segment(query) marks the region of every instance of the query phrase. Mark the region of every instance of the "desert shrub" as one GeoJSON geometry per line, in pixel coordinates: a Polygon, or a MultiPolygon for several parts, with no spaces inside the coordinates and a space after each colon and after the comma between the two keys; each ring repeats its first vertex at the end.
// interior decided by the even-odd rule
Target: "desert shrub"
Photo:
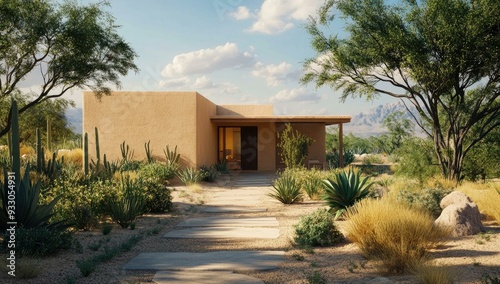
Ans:
{"type": "Polygon", "coordinates": [[[204,176],[203,181],[210,182],[215,182],[219,176],[220,174],[220,172],[215,169],[215,167],[202,166],[201,165],[200,170],[204,176]]]}
{"type": "Polygon", "coordinates": [[[171,211],[173,207],[172,198],[170,189],[163,184],[159,182],[149,181],[145,181],[143,184],[144,189],[145,205],[145,209],[144,207],[145,212],[156,213],[162,213],[166,211],[171,211]]]}
{"type": "Polygon", "coordinates": [[[113,227],[111,224],[104,224],[101,231],[103,235],[107,235],[112,231],[113,227]]]}
{"type": "MultiPolygon", "coordinates": [[[[340,165],[340,160],[339,153],[340,152],[336,151],[334,152],[330,152],[326,154],[326,159],[327,163],[330,168],[338,168],[340,165]]],[[[347,166],[353,162],[355,158],[353,150],[345,149],[344,148],[343,159],[343,167],[347,166]]]]}
{"type": "Polygon", "coordinates": [[[284,174],[286,175],[282,175],[275,180],[273,186],[273,190],[269,193],[267,195],[285,204],[290,204],[299,203],[302,199],[302,194],[300,184],[296,182],[295,178],[293,176],[284,174]]]}
{"type": "Polygon", "coordinates": [[[228,174],[229,172],[229,166],[226,161],[227,160],[222,160],[213,165],[213,166],[215,170],[222,174],[228,174]]]}
{"type": "Polygon", "coordinates": [[[123,160],[120,167],[120,172],[135,171],[139,170],[140,169],[142,164],[140,161],[130,160],[123,160]]]}
{"type": "Polygon", "coordinates": [[[404,202],[410,205],[426,210],[436,218],[441,214],[442,210],[440,206],[440,203],[443,198],[452,191],[447,189],[432,188],[428,188],[423,190],[402,190],[397,193],[396,199],[404,202]]]}
{"type": "Polygon", "coordinates": [[[186,185],[189,185],[198,183],[204,179],[205,172],[200,171],[193,168],[186,168],[182,170],[180,170],[177,174],[177,175],[182,183],[186,185]]]}
{"type": "Polygon", "coordinates": [[[292,128],[291,124],[287,123],[284,130],[278,133],[277,132],[279,153],[281,158],[283,162],[287,168],[303,167],[304,161],[308,154],[308,148],[314,141],[313,139],[292,128]]]}
{"type": "MultiPolygon", "coordinates": [[[[41,257],[53,255],[62,250],[66,250],[71,248],[73,241],[73,234],[69,231],[61,227],[57,227],[40,226],[42,227],[28,228],[20,227],[16,229],[16,254],[23,256],[32,256],[41,257]]],[[[7,249],[9,239],[5,233],[4,236],[2,246],[3,250],[7,249]]]]}
{"type": "Polygon", "coordinates": [[[318,210],[310,214],[301,217],[299,222],[295,227],[295,242],[302,246],[328,246],[336,244],[343,240],[343,235],[337,228],[335,225],[333,216],[325,209],[318,209],[318,210]]]}
{"type": "Polygon", "coordinates": [[[112,198],[108,200],[110,211],[111,218],[123,228],[127,228],[136,218],[138,216],[142,214],[144,209],[144,203],[143,188],[141,180],[137,181],[132,180],[128,177],[124,177],[120,186],[120,191],[117,195],[112,198]]]}
{"type": "Polygon", "coordinates": [[[395,154],[401,159],[394,174],[411,178],[416,178],[421,184],[430,178],[439,174],[439,167],[436,166],[437,162],[435,159],[435,155],[432,141],[428,139],[416,138],[407,139],[407,140],[400,148],[396,150],[395,154]]]}
{"type": "Polygon", "coordinates": [[[379,164],[383,164],[384,162],[383,156],[379,154],[371,154],[367,155],[363,158],[362,163],[365,165],[379,164]]]}
{"type": "Polygon", "coordinates": [[[72,208],[72,213],[70,219],[72,225],[77,229],[84,230],[88,230],[95,226],[97,220],[93,213],[91,208],[87,205],[81,205],[75,204],[72,208]]]}
{"type": "Polygon", "coordinates": [[[369,194],[369,190],[372,184],[369,180],[369,177],[361,178],[361,171],[356,171],[351,168],[347,171],[343,170],[334,174],[333,179],[327,179],[323,181],[325,194],[324,194],[323,198],[330,207],[330,210],[336,213],[335,216],[336,219],[349,207],[354,205],[358,201],[364,198],[369,194]]]}
{"type": "Polygon", "coordinates": [[[379,199],[363,199],[347,210],[345,227],[346,237],[358,245],[361,250],[368,258],[380,261],[383,269],[389,273],[403,273],[422,263],[428,256],[427,249],[442,242],[449,233],[448,229],[435,226],[433,217],[423,210],[411,207],[406,204],[385,198],[379,199]]]}
{"type": "Polygon", "coordinates": [[[138,172],[139,176],[144,180],[148,180],[159,181],[165,184],[168,184],[170,180],[175,177],[176,170],[176,166],[164,164],[157,162],[149,163],[142,164],[138,172]]]}
{"type": "Polygon", "coordinates": [[[478,206],[481,213],[494,220],[500,225],[500,189],[493,184],[484,184],[468,182],[465,182],[455,189],[462,192],[469,196],[478,206]]]}

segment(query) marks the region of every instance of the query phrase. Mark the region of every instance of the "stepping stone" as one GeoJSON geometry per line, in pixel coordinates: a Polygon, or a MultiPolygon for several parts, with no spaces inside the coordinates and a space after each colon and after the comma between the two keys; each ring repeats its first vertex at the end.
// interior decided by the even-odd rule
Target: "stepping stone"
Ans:
{"type": "Polygon", "coordinates": [[[278,228],[260,228],[252,227],[254,228],[232,227],[193,227],[195,228],[184,229],[171,231],[164,235],[165,238],[202,239],[209,238],[207,239],[234,238],[240,238],[263,239],[277,239],[280,233],[278,228]]]}
{"type": "Polygon", "coordinates": [[[206,206],[201,209],[201,212],[208,213],[246,213],[263,212],[267,211],[267,208],[256,208],[240,206],[206,206]]]}
{"type": "Polygon", "coordinates": [[[214,272],[212,271],[207,272],[201,271],[193,272],[195,271],[158,271],[153,278],[153,282],[160,284],[183,284],[187,283],[194,284],[264,284],[264,282],[259,279],[249,276],[241,274],[236,274],[231,272],[221,271],[214,272]]]}
{"type": "Polygon", "coordinates": [[[279,223],[275,217],[242,218],[216,217],[209,217],[205,218],[194,218],[184,221],[177,225],[181,227],[278,227],[279,223]]]}
{"type": "Polygon", "coordinates": [[[208,271],[260,271],[276,269],[280,263],[284,262],[284,251],[214,251],[216,252],[198,253],[177,252],[167,253],[158,252],[152,253],[142,253],[137,256],[128,262],[123,268],[127,270],[185,270],[208,271]]]}

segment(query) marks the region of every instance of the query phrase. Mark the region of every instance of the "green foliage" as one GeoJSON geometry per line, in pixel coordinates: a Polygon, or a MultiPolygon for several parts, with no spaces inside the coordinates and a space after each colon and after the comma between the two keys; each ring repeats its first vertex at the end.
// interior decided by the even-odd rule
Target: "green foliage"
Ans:
{"type": "Polygon", "coordinates": [[[227,160],[222,160],[213,165],[213,166],[215,170],[222,174],[228,174],[229,172],[229,167],[226,161],[227,160]]]}
{"type": "Polygon", "coordinates": [[[323,193],[323,188],[322,177],[321,172],[313,169],[306,171],[303,175],[301,185],[302,188],[309,198],[313,200],[317,200],[320,199],[323,193]]]}
{"type": "Polygon", "coordinates": [[[142,194],[143,187],[142,186],[142,182],[138,181],[133,181],[127,176],[122,179],[120,186],[120,191],[118,195],[108,201],[110,212],[111,218],[123,228],[127,228],[136,218],[138,216],[142,214],[144,210],[144,198],[142,194]]]}
{"type": "Polygon", "coordinates": [[[361,178],[361,172],[355,171],[351,168],[347,171],[343,170],[334,174],[333,179],[327,179],[323,181],[325,194],[323,198],[330,207],[330,210],[336,213],[335,218],[336,219],[349,207],[353,205],[358,201],[364,198],[369,194],[369,190],[372,184],[369,180],[369,177],[361,178]]]}
{"type": "Polygon", "coordinates": [[[158,162],[152,162],[150,163],[142,164],[138,171],[139,176],[144,180],[149,180],[166,184],[175,177],[176,170],[176,166],[171,164],[165,164],[158,162]]]}
{"type": "Polygon", "coordinates": [[[415,178],[422,184],[431,177],[438,174],[439,170],[436,164],[432,143],[433,142],[427,139],[418,138],[414,137],[414,138],[406,140],[405,144],[396,151],[396,154],[400,160],[397,166],[395,174],[401,176],[415,178]]]}
{"type": "Polygon", "coordinates": [[[204,179],[205,175],[204,171],[193,169],[195,168],[186,168],[182,170],[180,170],[177,174],[177,175],[182,183],[186,185],[188,185],[195,184],[200,182],[204,179]]]}
{"type": "Polygon", "coordinates": [[[315,271],[312,273],[307,275],[307,280],[309,284],[326,284],[327,282],[326,278],[319,273],[321,272],[315,271]]]}
{"type": "Polygon", "coordinates": [[[282,175],[275,180],[273,186],[273,190],[269,193],[267,195],[279,201],[284,204],[291,204],[298,203],[302,201],[302,194],[300,185],[293,176],[284,174],[286,175],[282,175]]]}
{"type": "Polygon", "coordinates": [[[84,230],[88,230],[95,226],[97,222],[96,217],[92,211],[91,207],[87,205],[83,205],[73,204],[70,215],[71,217],[70,219],[73,225],[76,229],[84,230]]]}
{"type": "Polygon", "coordinates": [[[490,48],[500,46],[500,37],[495,27],[500,26],[500,17],[494,11],[500,9],[500,2],[488,0],[471,1],[465,0],[391,1],[342,1],[328,0],[318,11],[317,17],[311,17],[306,29],[312,37],[312,46],[317,53],[305,62],[306,73],[302,79],[303,83],[315,82],[317,87],[327,85],[342,92],[342,99],[349,97],[363,97],[370,99],[383,95],[405,100],[416,108],[415,115],[419,116],[416,124],[432,139],[441,173],[445,178],[457,180],[461,177],[463,162],[469,151],[491,131],[499,126],[500,108],[498,89],[500,82],[497,75],[500,58],[499,48],[490,48]],[[341,36],[325,34],[331,22],[338,17],[344,18],[347,24],[344,28],[347,34],[341,36]]]}
{"type": "Polygon", "coordinates": [[[103,235],[107,235],[112,231],[113,227],[112,225],[108,224],[104,224],[102,228],[102,233],[103,235]]]}
{"type": "Polygon", "coordinates": [[[403,190],[399,191],[396,198],[410,205],[426,210],[436,218],[441,214],[442,210],[440,206],[441,200],[453,190],[438,188],[428,188],[420,191],[412,190],[403,190]]]}
{"type": "MultiPolygon", "coordinates": [[[[73,241],[73,234],[70,232],[56,227],[42,226],[29,228],[25,227],[18,227],[16,230],[16,253],[25,256],[34,256],[38,257],[51,256],[62,250],[66,250],[71,248],[73,241]]],[[[3,250],[7,248],[9,238],[5,233],[2,245],[3,250]]]]}
{"type": "Polygon", "coordinates": [[[409,138],[413,135],[413,131],[414,125],[411,120],[405,117],[405,113],[401,111],[397,111],[390,114],[385,118],[384,117],[383,125],[387,128],[389,132],[385,138],[385,147],[384,152],[390,154],[402,146],[405,140],[409,138]]]}
{"type": "Polygon", "coordinates": [[[306,158],[308,154],[308,147],[315,141],[310,138],[296,130],[294,130],[291,124],[287,123],[284,130],[277,134],[278,139],[278,143],[277,145],[280,151],[280,156],[282,160],[287,168],[294,168],[303,166],[306,158]]]}
{"type": "Polygon", "coordinates": [[[163,183],[151,180],[147,180],[143,181],[144,195],[145,201],[144,208],[145,212],[156,213],[162,213],[167,212],[172,210],[173,208],[172,198],[170,189],[166,187],[163,183]]]}
{"type": "Polygon", "coordinates": [[[338,243],[343,240],[343,235],[337,228],[335,225],[333,216],[325,209],[319,209],[312,213],[301,217],[299,222],[295,227],[295,242],[302,246],[330,246],[338,243]]]}
{"type": "MultiPolygon", "coordinates": [[[[326,155],[326,159],[327,163],[330,168],[338,168],[340,164],[340,159],[338,150],[334,152],[328,152],[326,155]]],[[[344,150],[343,157],[343,167],[347,166],[353,162],[355,158],[354,155],[354,151],[352,150],[344,150]]]]}
{"type": "MultiPolygon", "coordinates": [[[[2,1],[0,33],[3,35],[0,50],[2,66],[0,70],[0,79],[2,86],[0,93],[0,101],[5,101],[14,96],[19,88],[19,82],[23,82],[28,76],[36,76],[35,81],[42,82],[37,91],[19,111],[24,114],[27,110],[52,98],[59,97],[73,88],[87,88],[94,91],[98,96],[111,93],[110,83],[120,87],[120,77],[126,75],[129,70],[138,71],[137,67],[133,62],[136,55],[130,46],[117,33],[117,26],[112,15],[105,11],[103,6],[107,3],[95,3],[86,5],[80,5],[74,1],[69,1],[61,3],[50,1],[42,1],[28,2],[22,0],[2,1]]],[[[8,121],[7,125],[0,128],[0,136],[6,134],[10,128],[9,120],[3,117],[0,121],[8,121]]]]}
{"type": "Polygon", "coordinates": [[[122,159],[122,163],[125,163],[133,160],[134,153],[133,149],[131,152],[129,145],[125,143],[125,140],[120,146],[121,153],[122,159]]]}
{"type": "Polygon", "coordinates": [[[215,182],[219,176],[220,174],[221,173],[214,168],[216,167],[201,166],[200,169],[204,176],[203,181],[210,182],[215,182]]]}
{"type": "Polygon", "coordinates": [[[500,161],[500,126],[494,129],[482,140],[473,148],[469,152],[464,160],[463,178],[473,181],[491,179],[500,177],[500,168],[496,161],[500,161]]]}

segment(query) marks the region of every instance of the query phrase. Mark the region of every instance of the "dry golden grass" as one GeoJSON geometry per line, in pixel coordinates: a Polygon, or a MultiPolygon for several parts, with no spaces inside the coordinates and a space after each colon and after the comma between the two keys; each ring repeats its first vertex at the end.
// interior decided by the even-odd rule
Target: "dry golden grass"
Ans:
{"type": "Polygon", "coordinates": [[[36,152],[34,148],[26,145],[21,144],[20,147],[20,154],[21,156],[26,155],[30,157],[34,157],[36,154],[36,152]]]}
{"type": "Polygon", "coordinates": [[[490,183],[483,184],[479,183],[465,182],[459,186],[456,190],[460,191],[467,195],[477,204],[480,211],[483,214],[488,218],[494,220],[500,225],[500,186],[490,183]]]}
{"type": "Polygon", "coordinates": [[[381,261],[381,269],[388,273],[402,273],[423,262],[427,257],[427,249],[442,243],[449,234],[448,229],[435,227],[432,216],[425,212],[387,198],[381,199],[363,199],[348,210],[346,216],[347,221],[344,227],[348,239],[357,244],[364,254],[369,258],[381,261]]]}
{"type": "Polygon", "coordinates": [[[450,284],[454,283],[458,276],[456,270],[448,267],[439,266],[438,264],[434,263],[425,263],[427,264],[418,265],[411,271],[416,277],[421,284],[450,284]]]}
{"type": "Polygon", "coordinates": [[[71,163],[71,164],[80,166],[83,165],[83,150],[78,148],[76,149],[62,151],[58,151],[57,156],[58,160],[64,157],[64,162],[67,163],[71,163]]]}

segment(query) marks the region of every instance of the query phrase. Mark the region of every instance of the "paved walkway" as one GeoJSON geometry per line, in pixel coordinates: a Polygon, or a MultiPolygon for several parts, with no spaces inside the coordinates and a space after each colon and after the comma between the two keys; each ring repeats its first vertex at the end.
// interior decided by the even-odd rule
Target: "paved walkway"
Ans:
{"type": "MultiPolygon", "coordinates": [[[[153,280],[156,283],[177,283],[258,284],[264,283],[260,280],[243,274],[232,273],[236,271],[258,271],[276,269],[280,263],[284,261],[284,251],[213,251],[197,253],[185,252],[158,252],[142,253],[128,262],[123,268],[129,270],[158,270],[153,280]]],[[[232,186],[246,184],[250,188],[238,188],[213,194],[210,201],[203,207],[202,212],[207,213],[213,213],[218,215],[200,218],[192,218],[178,224],[178,229],[171,231],[164,235],[165,241],[172,238],[199,239],[257,239],[261,238],[270,239],[277,239],[280,234],[278,220],[274,217],[256,217],[254,213],[265,212],[268,208],[257,208],[249,205],[259,204],[259,200],[265,197],[261,191],[251,189],[253,185],[269,186],[272,175],[242,174],[237,176],[232,186]],[[240,216],[246,213],[252,213],[252,217],[240,216]],[[239,218],[227,214],[239,214],[239,218]],[[257,181],[252,181],[253,177],[257,181]]]]}

